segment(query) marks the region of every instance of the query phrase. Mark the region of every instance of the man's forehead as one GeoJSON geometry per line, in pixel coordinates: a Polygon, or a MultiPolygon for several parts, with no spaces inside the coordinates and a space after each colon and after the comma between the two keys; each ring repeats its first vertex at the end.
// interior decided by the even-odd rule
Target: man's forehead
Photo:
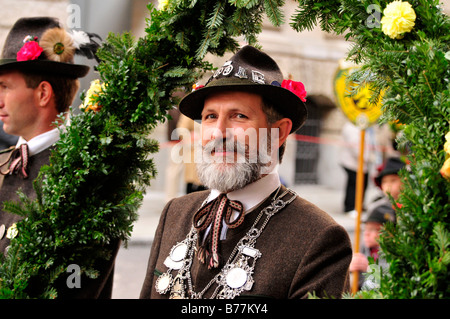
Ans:
{"type": "Polygon", "coordinates": [[[261,108],[262,104],[262,100],[261,96],[252,93],[237,91],[227,91],[213,94],[206,97],[204,103],[203,107],[203,111],[209,108],[214,108],[222,106],[226,106],[230,108],[261,108]]]}
{"type": "Polygon", "coordinates": [[[23,80],[23,75],[20,71],[14,70],[2,70],[0,73],[0,80],[4,81],[8,79],[22,78],[23,80]]]}

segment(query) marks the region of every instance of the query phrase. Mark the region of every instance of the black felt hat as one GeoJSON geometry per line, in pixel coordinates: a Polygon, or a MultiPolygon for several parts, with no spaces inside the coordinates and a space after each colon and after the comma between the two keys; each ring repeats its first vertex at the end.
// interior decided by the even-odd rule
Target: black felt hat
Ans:
{"type": "Polygon", "coordinates": [[[75,64],[73,59],[75,54],[87,55],[82,52],[83,47],[89,46],[95,51],[99,46],[96,42],[92,41],[93,36],[98,37],[98,35],[83,33],[85,41],[79,44],[74,40],[73,36],[64,30],[57,19],[52,17],[32,17],[30,18],[21,18],[14,24],[7,37],[5,42],[0,60],[0,72],[4,70],[16,70],[36,72],[46,74],[55,74],[75,78],[83,77],[89,72],[89,66],[79,64],[75,64]]]}
{"type": "Polygon", "coordinates": [[[395,222],[396,217],[395,216],[395,212],[391,204],[387,203],[389,204],[383,204],[379,205],[372,210],[364,221],[364,223],[375,222],[375,223],[384,224],[389,221],[391,222],[395,222]]]}
{"type": "MultiPolygon", "coordinates": [[[[241,49],[219,69],[215,73],[207,82],[205,86],[198,89],[192,92],[182,99],[179,106],[180,112],[192,119],[201,119],[201,114],[204,104],[205,98],[212,93],[224,91],[242,91],[254,93],[262,96],[266,99],[271,102],[278,112],[284,116],[291,119],[293,125],[290,133],[293,133],[303,125],[307,118],[307,109],[301,98],[296,94],[286,88],[282,87],[283,81],[283,75],[276,62],[269,56],[265,53],[251,46],[246,46],[241,49]]],[[[300,84],[304,90],[303,84],[300,84]]]]}
{"type": "Polygon", "coordinates": [[[405,163],[399,158],[393,157],[387,159],[383,168],[380,172],[374,179],[375,184],[379,187],[381,187],[381,181],[383,177],[387,175],[395,174],[397,175],[400,170],[405,167],[405,163]]]}

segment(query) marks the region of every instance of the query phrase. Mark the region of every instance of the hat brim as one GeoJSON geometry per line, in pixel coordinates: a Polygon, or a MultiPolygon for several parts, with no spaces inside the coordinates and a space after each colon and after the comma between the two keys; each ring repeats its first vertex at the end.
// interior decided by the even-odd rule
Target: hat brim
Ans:
{"type": "Polygon", "coordinates": [[[181,113],[194,120],[201,119],[201,113],[203,109],[205,100],[210,94],[228,91],[240,91],[258,94],[262,96],[273,104],[278,112],[292,121],[292,128],[290,133],[297,131],[305,122],[307,118],[307,110],[305,104],[295,94],[288,90],[278,86],[248,83],[233,83],[217,85],[211,85],[215,82],[211,82],[209,86],[198,89],[184,97],[179,104],[179,109],[181,113]]]}
{"type": "Polygon", "coordinates": [[[44,74],[55,74],[67,77],[80,78],[86,76],[89,71],[89,66],[76,64],[44,60],[17,61],[10,59],[4,59],[0,61],[0,72],[6,70],[16,70],[23,71],[36,72],[44,74]]]}

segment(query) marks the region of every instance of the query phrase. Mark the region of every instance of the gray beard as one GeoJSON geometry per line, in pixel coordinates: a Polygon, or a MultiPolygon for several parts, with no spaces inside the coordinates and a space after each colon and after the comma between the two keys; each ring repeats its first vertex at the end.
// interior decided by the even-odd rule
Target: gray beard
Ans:
{"type": "Polygon", "coordinates": [[[223,193],[229,192],[240,189],[247,185],[256,181],[261,178],[261,173],[260,164],[256,163],[206,163],[202,162],[197,164],[199,178],[203,185],[211,189],[216,189],[223,193]]]}
{"type": "Polygon", "coordinates": [[[223,193],[225,193],[240,189],[260,179],[264,170],[267,165],[264,161],[261,161],[260,154],[257,155],[257,162],[250,161],[246,149],[237,142],[226,142],[227,149],[234,149],[242,157],[237,160],[227,159],[214,161],[211,157],[211,151],[222,146],[222,141],[213,140],[203,147],[203,159],[207,158],[208,160],[204,160],[197,164],[197,170],[198,176],[203,185],[211,189],[215,189],[223,193]]]}

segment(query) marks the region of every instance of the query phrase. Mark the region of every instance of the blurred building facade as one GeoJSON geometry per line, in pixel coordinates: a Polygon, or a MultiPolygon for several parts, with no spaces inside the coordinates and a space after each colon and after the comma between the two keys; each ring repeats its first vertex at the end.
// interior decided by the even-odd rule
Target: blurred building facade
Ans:
{"type": "MultiPolygon", "coordinates": [[[[303,82],[308,93],[308,107],[310,116],[304,127],[295,135],[291,135],[288,141],[286,153],[280,168],[280,174],[287,184],[322,184],[334,188],[344,188],[345,174],[338,161],[340,132],[346,119],[337,106],[334,94],[334,79],[340,60],[346,57],[350,44],[343,37],[323,32],[317,26],[314,30],[298,33],[289,26],[289,17],[294,13],[299,2],[288,0],[285,6],[285,24],[278,29],[268,23],[264,23],[264,30],[259,38],[262,48],[278,62],[286,78],[303,82]]],[[[0,51],[11,26],[19,17],[48,15],[58,17],[66,27],[94,32],[105,38],[109,32],[119,33],[130,30],[137,38],[143,36],[148,15],[147,5],[150,1],[144,0],[0,0],[1,7],[0,18],[0,51]]],[[[159,173],[157,178],[153,181],[152,188],[156,190],[164,190],[167,159],[170,154],[170,148],[166,147],[173,124],[163,123],[154,132],[153,137],[160,141],[162,147],[159,153],[154,156],[159,173]]],[[[89,75],[81,81],[81,89],[88,89],[90,81],[97,77],[92,70],[89,75]]],[[[217,68],[225,61],[226,57],[207,57],[217,68]]],[[[450,0],[443,1],[445,12],[450,13],[450,0]]],[[[81,101],[75,100],[74,107],[78,106],[81,101]]],[[[92,63],[86,60],[79,60],[80,63],[92,63]]],[[[180,190],[181,194],[184,189],[180,180],[180,190]]],[[[153,1],[157,6],[157,1],[153,1]]]]}

